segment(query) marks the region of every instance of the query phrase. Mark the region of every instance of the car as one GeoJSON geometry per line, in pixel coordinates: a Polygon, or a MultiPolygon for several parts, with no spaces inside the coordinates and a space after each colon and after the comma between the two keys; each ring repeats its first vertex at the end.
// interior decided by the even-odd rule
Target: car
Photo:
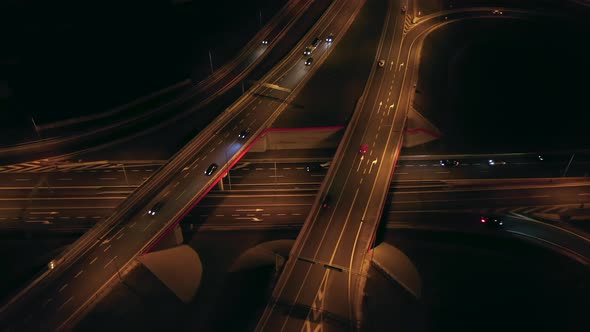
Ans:
{"type": "Polygon", "coordinates": [[[309,58],[305,61],[305,65],[308,66],[310,66],[313,62],[313,58],[309,57],[311,58],[309,58]]]}
{"type": "Polygon", "coordinates": [[[312,50],[311,47],[306,47],[303,53],[304,56],[308,56],[311,55],[312,50]]]}
{"type": "Polygon", "coordinates": [[[163,202],[157,202],[148,210],[147,214],[151,216],[155,216],[161,209],[163,205],[163,202]]]}
{"type": "Polygon", "coordinates": [[[218,165],[216,163],[212,163],[207,169],[205,172],[205,175],[210,176],[215,172],[218,167],[218,165]]]}
{"type": "Polygon", "coordinates": [[[505,165],[507,164],[506,161],[500,160],[489,159],[488,162],[488,163],[490,166],[505,165]]]}
{"type": "Polygon", "coordinates": [[[385,60],[379,60],[378,65],[380,67],[384,67],[385,63],[385,60]]]}
{"type": "Polygon", "coordinates": [[[495,15],[502,15],[503,13],[502,11],[498,9],[494,9],[493,11],[492,9],[492,14],[495,15]]]}
{"type": "Polygon", "coordinates": [[[458,160],[453,160],[448,159],[444,160],[440,160],[439,162],[440,166],[445,167],[457,167],[460,165],[460,161],[458,160]]]}
{"type": "Polygon", "coordinates": [[[401,13],[405,13],[407,10],[407,5],[403,5],[401,8],[401,13]]]}
{"type": "Polygon", "coordinates": [[[330,197],[331,196],[327,195],[324,200],[322,204],[322,208],[329,208],[330,206],[330,197]]]}
{"type": "Polygon", "coordinates": [[[270,42],[266,39],[265,39],[263,40],[262,41],[262,45],[268,45],[269,43],[270,42]]]}
{"type": "Polygon", "coordinates": [[[332,43],[334,39],[334,38],[333,34],[329,34],[327,38],[326,37],[326,42],[328,43],[332,43]]]}
{"type": "Polygon", "coordinates": [[[543,156],[539,154],[538,156],[537,154],[537,159],[540,161],[544,161],[544,157],[543,156]]]}
{"type": "Polygon", "coordinates": [[[238,137],[241,139],[245,139],[250,133],[251,132],[249,128],[243,130],[239,133],[238,137]]]}
{"type": "Polygon", "coordinates": [[[368,145],[367,144],[363,144],[360,146],[359,153],[364,155],[364,153],[365,155],[368,149],[368,145]]]}
{"type": "Polygon", "coordinates": [[[320,44],[322,40],[318,37],[317,37],[312,41],[311,46],[311,47],[316,48],[320,44]]]}
{"type": "Polygon", "coordinates": [[[503,221],[500,217],[496,216],[481,216],[480,219],[480,223],[490,227],[495,227],[495,228],[503,226],[503,221]]]}
{"type": "Polygon", "coordinates": [[[313,164],[308,164],[306,167],[306,171],[312,173],[310,172],[314,172],[322,170],[322,168],[319,164],[315,164],[315,163],[313,164]]]}

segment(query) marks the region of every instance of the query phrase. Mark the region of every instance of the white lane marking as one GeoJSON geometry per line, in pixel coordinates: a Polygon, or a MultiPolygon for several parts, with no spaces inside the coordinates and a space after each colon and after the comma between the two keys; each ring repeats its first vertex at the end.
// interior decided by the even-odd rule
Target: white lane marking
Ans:
{"type": "Polygon", "coordinates": [[[43,308],[47,306],[49,303],[53,301],[53,300],[54,299],[50,298],[46,300],[43,305],[43,308]]]}
{"type": "Polygon", "coordinates": [[[399,174],[404,175],[410,174],[406,172],[395,172],[395,174],[399,174]]]}
{"type": "Polygon", "coordinates": [[[291,215],[296,216],[298,216],[302,214],[300,213],[291,213],[291,215]]]}
{"type": "Polygon", "coordinates": [[[67,283],[63,285],[58,291],[58,292],[62,292],[68,285],[67,283]]]}
{"type": "Polygon", "coordinates": [[[185,173],[186,174],[182,177],[185,178],[191,173],[189,172],[185,173]]]}
{"type": "Polygon", "coordinates": [[[65,301],[62,305],[59,306],[57,310],[59,311],[68,303],[73,299],[73,296],[71,297],[65,301]]]}
{"type": "Polygon", "coordinates": [[[450,173],[450,171],[446,171],[442,172],[435,172],[438,174],[443,174],[450,173]]]}
{"type": "Polygon", "coordinates": [[[240,214],[233,214],[230,216],[235,217],[240,216],[240,214]]]}
{"type": "Polygon", "coordinates": [[[303,167],[296,167],[297,170],[302,170],[305,168],[303,167]]]}
{"type": "Polygon", "coordinates": [[[155,219],[153,220],[149,223],[148,224],[143,230],[142,232],[145,232],[155,221],[155,219]]]}
{"type": "Polygon", "coordinates": [[[71,178],[58,178],[58,180],[63,181],[69,181],[73,179],[71,178]]]}
{"type": "Polygon", "coordinates": [[[83,270],[81,270],[73,277],[76,278],[82,274],[83,272],[83,270]]]}
{"type": "Polygon", "coordinates": [[[138,172],[141,170],[134,169],[130,171],[134,172],[138,172]]]}
{"type": "Polygon", "coordinates": [[[103,170],[103,172],[113,172],[110,170],[103,170]]]}
{"type": "Polygon", "coordinates": [[[107,269],[105,268],[112,263],[118,256],[115,256],[106,264],[105,265],[103,268],[103,269],[107,269]]]}
{"type": "Polygon", "coordinates": [[[224,217],[224,214],[217,214],[214,216],[219,217],[224,217]]]}
{"type": "Polygon", "coordinates": [[[176,188],[179,184],[179,182],[176,182],[173,187],[176,188]]]}
{"type": "Polygon", "coordinates": [[[99,178],[99,180],[116,180],[116,178],[99,178]]]}
{"type": "Polygon", "coordinates": [[[98,257],[96,257],[88,264],[91,265],[96,261],[98,257]]]}
{"type": "Polygon", "coordinates": [[[109,245],[102,251],[104,252],[108,251],[110,249],[111,245],[109,245]]]}
{"type": "Polygon", "coordinates": [[[152,172],[154,170],[152,169],[147,169],[144,171],[148,172],[152,172]]]}
{"type": "Polygon", "coordinates": [[[129,225],[129,228],[131,228],[138,222],[133,222],[133,223],[129,225]]]}
{"type": "Polygon", "coordinates": [[[215,149],[215,147],[214,147],[208,151],[210,152],[210,153],[214,151],[215,149]]]}
{"type": "Polygon", "coordinates": [[[123,238],[123,235],[126,233],[122,233],[115,239],[119,240],[122,236],[123,238]]]}
{"type": "Polygon", "coordinates": [[[92,216],[93,219],[97,219],[101,218],[101,216],[92,216]]]}
{"type": "Polygon", "coordinates": [[[590,195],[590,193],[582,193],[577,195],[581,196],[586,196],[590,195]]]}
{"type": "Polygon", "coordinates": [[[287,167],[282,168],[285,170],[290,170],[293,168],[287,167]]]}
{"type": "Polygon", "coordinates": [[[262,216],[269,216],[272,214],[266,213],[264,214],[260,215],[262,216]]]}
{"type": "Polygon", "coordinates": [[[184,190],[177,196],[175,200],[178,200],[186,191],[186,189],[184,190]]]}
{"type": "Polygon", "coordinates": [[[287,214],[283,213],[280,213],[276,215],[280,216],[284,216],[287,214]]]}
{"type": "Polygon", "coordinates": [[[257,168],[254,170],[261,171],[259,170],[264,170],[264,168],[257,168]]]}
{"type": "Polygon", "coordinates": [[[29,181],[32,179],[24,178],[16,178],[15,181],[29,181]]]}

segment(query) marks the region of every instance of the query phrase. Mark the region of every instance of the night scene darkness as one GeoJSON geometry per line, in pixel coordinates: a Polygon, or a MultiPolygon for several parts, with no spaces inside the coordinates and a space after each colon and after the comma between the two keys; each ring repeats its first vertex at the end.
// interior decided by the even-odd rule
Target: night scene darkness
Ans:
{"type": "Polygon", "coordinates": [[[590,329],[590,149],[589,58],[590,0],[263,0],[241,1],[170,0],[71,1],[7,0],[0,2],[0,251],[0,331],[285,331],[416,332],[461,331],[585,331],[590,329]]]}

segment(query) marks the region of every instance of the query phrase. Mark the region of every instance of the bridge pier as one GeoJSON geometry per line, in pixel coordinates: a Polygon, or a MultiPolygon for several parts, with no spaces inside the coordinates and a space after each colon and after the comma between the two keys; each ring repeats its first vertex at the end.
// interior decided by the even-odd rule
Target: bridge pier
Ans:
{"type": "Polygon", "coordinates": [[[144,266],[176,295],[179,299],[185,303],[189,303],[194,297],[199,289],[202,278],[203,268],[199,255],[188,245],[182,245],[176,247],[153,252],[147,254],[139,257],[138,259],[144,266]]]}

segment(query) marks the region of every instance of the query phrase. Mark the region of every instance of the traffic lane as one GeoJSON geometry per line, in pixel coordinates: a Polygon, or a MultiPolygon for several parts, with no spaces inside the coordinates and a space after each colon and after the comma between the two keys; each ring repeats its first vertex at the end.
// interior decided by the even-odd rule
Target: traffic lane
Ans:
{"type": "MultiPolygon", "coordinates": [[[[350,238],[354,232],[362,223],[357,226],[356,222],[348,223],[349,217],[355,205],[358,193],[361,189],[368,188],[373,189],[373,186],[367,185],[361,186],[365,177],[359,177],[358,174],[363,160],[359,158],[359,162],[356,173],[350,175],[355,163],[348,163],[344,160],[340,162],[338,171],[341,171],[334,176],[334,181],[330,185],[344,182],[344,187],[350,189],[357,188],[352,197],[352,190],[347,190],[347,194],[341,194],[338,198],[337,207],[342,198],[343,203],[342,206],[351,206],[346,215],[344,215],[344,209],[339,209],[337,219],[341,222],[328,228],[334,231],[327,233],[327,225],[324,229],[321,239],[315,236],[319,233],[319,230],[311,233],[307,239],[307,246],[302,249],[302,254],[305,254],[306,250],[312,243],[316,243],[318,248],[315,252],[314,259],[320,257],[331,263],[340,249],[339,245],[343,239],[342,243],[350,243],[355,240],[350,238]],[[350,179],[351,182],[349,186],[345,186],[350,179]],[[354,182],[359,180],[358,184],[354,182]],[[348,172],[345,168],[349,168],[348,172]]],[[[375,128],[371,128],[371,118],[374,112],[371,112],[371,116],[365,118],[370,122],[368,123],[360,123],[355,132],[362,134],[362,138],[356,140],[353,138],[350,142],[363,142],[371,147],[375,147],[374,142],[372,145],[367,142],[368,138],[364,134],[370,134],[375,131],[375,128]]],[[[303,279],[304,285],[317,285],[317,280],[311,280],[307,281],[303,279]]],[[[379,96],[383,80],[378,88],[374,89],[379,96]]],[[[395,16],[393,33],[395,36],[397,14],[395,16]]],[[[376,109],[376,105],[368,105],[369,110],[372,111],[376,109]]],[[[314,288],[312,293],[315,297],[318,292],[313,286],[306,286],[314,288]]],[[[368,180],[367,183],[371,183],[374,176],[367,176],[368,180]]],[[[327,272],[321,271],[317,273],[325,277],[327,272]]],[[[381,102],[376,110],[378,114],[383,103],[381,102]]],[[[391,115],[383,110],[383,117],[391,115]]],[[[356,157],[356,153],[346,153],[349,155],[356,157]]],[[[363,175],[366,174],[366,165],[363,170],[363,175]]],[[[316,220],[312,226],[318,225],[318,220],[316,220]]],[[[360,214],[358,209],[354,209],[354,212],[360,214]]],[[[380,128],[382,120],[377,124],[380,128]]],[[[386,105],[390,100],[385,99],[386,105]]],[[[374,98],[376,104],[379,99],[374,98]]],[[[372,158],[372,151],[368,156],[372,158]]],[[[322,220],[319,214],[317,219],[322,220]]],[[[332,214],[330,222],[334,219],[332,214]]],[[[360,215],[356,217],[360,220],[360,215]]],[[[370,96],[367,100],[371,101],[370,96]]],[[[388,111],[392,108],[387,107],[388,111]]],[[[329,310],[336,309],[331,307],[329,310]]],[[[384,74],[381,79],[385,78],[384,74]]],[[[332,190],[332,185],[329,189],[332,190]]]]}
{"type": "Polygon", "coordinates": [[[121,169],[112,169],[79,171],[56,172],[44,173],[0,173],[0,188],[15,187],[15,186],[32,188],[37,187],[86,186],[117,185],[139,185],[151,176],[159,167],[154,166],[146,167],[126,167],[125,170],[121,169]]]}
{"type": "MultiPolygon", "coordinates": [[[[346,221],[337,237],[328,235],[322,242],[322,246],[326,244],[326,250],[323,254],[329,254],[330,261],[343,266],[347,266],[356,271],[364,255],[364,251],[372,236],[374,226],[379,222],[378,218],[388,186],[382,186],[387,182],[397,156],[395,152],[401,144],[401,129],[405,120],[405,113],[399,109],[400,95],[399,91],[403,77],[396,77],[397,63],[399,59],[399,48],[392,44],[387,56],[387,62],[391,64],[382,68],[383,80],[377,90],[375,101],[387,106],[384,110],[377,109],[378,121],[370,122],[365,125],[366,135],[365,141],[371,151],[363,168],[363,173],[359,175],[359,183],[358,188],[360,200],[358,208],[349,210],[345,217],[346,221]],[[404,114],[403,119],[395,116],[399,114],[404,114]]],[[[401,26],[398,32],[401,39],[401,26]]],[[[372,114],[375,110],[369,109],[372,114]]]]}
{"type": "Polygon", "coordinates": [[[73,186],[51,187],[11,187],[9,188],[5,187],[0,189],[0,201],[4,200],[21,199],[70,199],[75,200],[81,197],[89,197],[87,198],[98,197],[111,196],[115,195],[124,198],[132,192],[136,188],[124,185],[120,186],[116,185],[112,185],[108,186],[73,186]]]}
{"type": "MultiPolygon", "coordinates": [[[[166,220],[166,222],[159,222],[159,228],[155,228],[159,230],[155,232],[149,232],[153,234],[145,235],[147,236],[152,236],[147,239],[153,239],[159,232],[163,228],[161,227],[168,224],[168,220],[172,217],[171,212],[173,206],[177,211],[186,208],[187,203],[177,203],[175,204],[165,204],[170,207],[168,209],[164,208],[159,215],[159,217],[154,219],[159,221],[162,220],[166,220]]],[[[141,248],[125,247],[123,252],[133,255],[138,252],[141,248]]],[[[230,123],[240,116],[242,121],[244,120],[243,116],[243,112],[238,112],[238,114],[229,121],[230,123]]],[[[211,161],[209,158],[213,159],[213,157],[209,157],[206,155],[201,157],[201,161],[211,161]]],[[[125,224],[131,223],[133,224],[136,222],[131,220],[138,218],[130,218],[129,221],[124,221],[125,224]]],[[[162,195],[164,197],[168,194],[170,194],[170,189],[162,195]]],[[[206,181],[205,186],[208,186],[213,181],[206,181]]],[[[228,133],[227,126],[223,128],[226,134],[230,134],[228,133]]],[[[262,114],[261,115],[265,120],[269,118],[269,117],[262,114]]],[[[215,160],[219,160],[219,155],[217,152],[215,160]]],[[[180,182],[176,182],[173,186],[175,188],[180,182]]],[[[195,184],[194,182],[190,188],[195,188],[195,184]]],[[[142,235],[143,240],[145,241],[145,236],[142,235]]],[[[186,186],[182,187],[186,190],[186,186]]],[[[237,129],[237,124],[234,130],[237,129]]],[[[208,151],[213,153],[213,150],[208,151]]],[[[200,188],[203,186],[196,186],[200,188]]],[[[178,215],[177,212],[174,216],[178,215]]],[[[176,196],[175,194],[170,196],[176,196]]],[[[144,213],[142,211],[142,216],[144,213]]],[[[65,317],[70,317],[69,315],[65,317]]],[[[184,193],[184,191],[180,194],[184,193]]],[[[69,313],[65,313],[66,315],[69,313]]],[[[183,177],[186,178],[186,176],[183,177]]]]}
{"type": "Polygon", "coordinates": [[[590,261],[590,240],[583,236],[562,228],[528,217],[524,220],[516,217],[508,216],[503,218],[504,227],[498,231],[508,232],[514,234],[539,241],[543,244],[549,244],[565,250],[571,251],[585,258],[586,264],[590,261]]]}
{"type": "Polygon", "coordinates": [[[24,228],[26,223],[32,224],[36,223],[46,225],[69,224],[73,222],[83,222],[92,225],[107,219],[115,208],[111,207],[96,207],[92,208],[88,207],[69,208],[68,210],[62,209],[49,208],[45,209],[31,208],[23,212],[23,209],[0,210],[0,230],[14,228],[16,224],[24,228]]]}
{"type": "MultiPolygon", "coordinates": [[[[340,233],[334,230],[341,230],[340,235],[346,227],[347,217],[342,218],[341,214],[335,219],[333,213],[328,222],[323,220],[329,219],[323,217],[320,212],[311,227],[307,238],[303,239],[304,245],[301,251],[301,255],[312,254],[312,259],[316,259],[319,253],[323,258],[329,257],[330,261],[333,257],[335,240],[337,239],[331,234],[340,233]],[[309,247],[315,247],[318,249],[309,251],[309,247]],[[327,235],[328,228],[334,231],[327,235]],[[330,225],[334,219],[336,220],[334,225],[330,225]],[[312,229],[317,227],[317,232],[312,229]],[[332,243],[332,245],[326,245],[326,243],[332,243]]],[[[357,153],[346,153],[342,161],[339,161],[339,168],[334,178],[333,182],[329,183],[329,192],[341,193],[344,191],[336,189],[339,187],[346,187],[347,182],[356,180],[354,174],[351,180],[350,172],[354,166],[357,153]]],[[[321,271],[294,282],[295,288],[303,287],[312,288],[309,293],[315,298],[318,293],[318,289],[314,286],[318,284],[318,278],[321,279],[325,276],[325,271],[321,271]]],[[[365,131],[363,128],[367,128],[366,123],[362,123],[362,118],[360,123],[354,127],[359,129],[353,131],[351,142],[362,142],[365,131]]],[[[336,206],[340,205],[341,199],[348,206],[354,206],[358,192],[357,190],[351,199],[350,194],[337,194],[336,206]]],[[[287,278],[292,279],[296,273],[304,273],[303,268],[298,270],[295,266],[287,278]]],[[[288,288],[281,290],[281,299],[295,295],[288,293],[288,288]]],[[[311,303],[314,298],[306,299],[304,294],[301,299],[302,303],[311,303]]],[[[294,302],[298,301],[299,293],[294,296],[294,302]]],[[[362,161],[359,157],[359,168],[362,161]]],[[[374,109],[374,106],[370,105],[370,109],[374,109]]],[[[365,118],[370,121],[371,116],[365,118]]]]}
{"type": "Polygon", "coordinates": [[[0,199],[0,211],[13,211],[17,210],[24,211],[40,211],[44,210],[60,212],[69,210],[94,209],[112,209],[118,205],[126,196],[113,196],[111,197],[103,197],[99,198],[95,197],[80,197],[74,200],[70,198],[42,199],[35,198],[29,199],[25,198],[7,199],[0,199]]]}
{"type": "Polygon", "coordinates": [[[540,188],[509,188],[498,190],[469,190],[449,191],[445,192],[441,191],[415,192],[393,192],[390,196],[389,203],[394,204],[401,204],[436,205],[457,202],[452,204],[476,205],[479,202],[493,202],[496,204],[502,203],[506,205],[512,205],[527,204],[527,202],[538,205],[563,204],[575,202],[586,202],[590,199],[589,186],[580,186],[582,187],[540,188]]]}

